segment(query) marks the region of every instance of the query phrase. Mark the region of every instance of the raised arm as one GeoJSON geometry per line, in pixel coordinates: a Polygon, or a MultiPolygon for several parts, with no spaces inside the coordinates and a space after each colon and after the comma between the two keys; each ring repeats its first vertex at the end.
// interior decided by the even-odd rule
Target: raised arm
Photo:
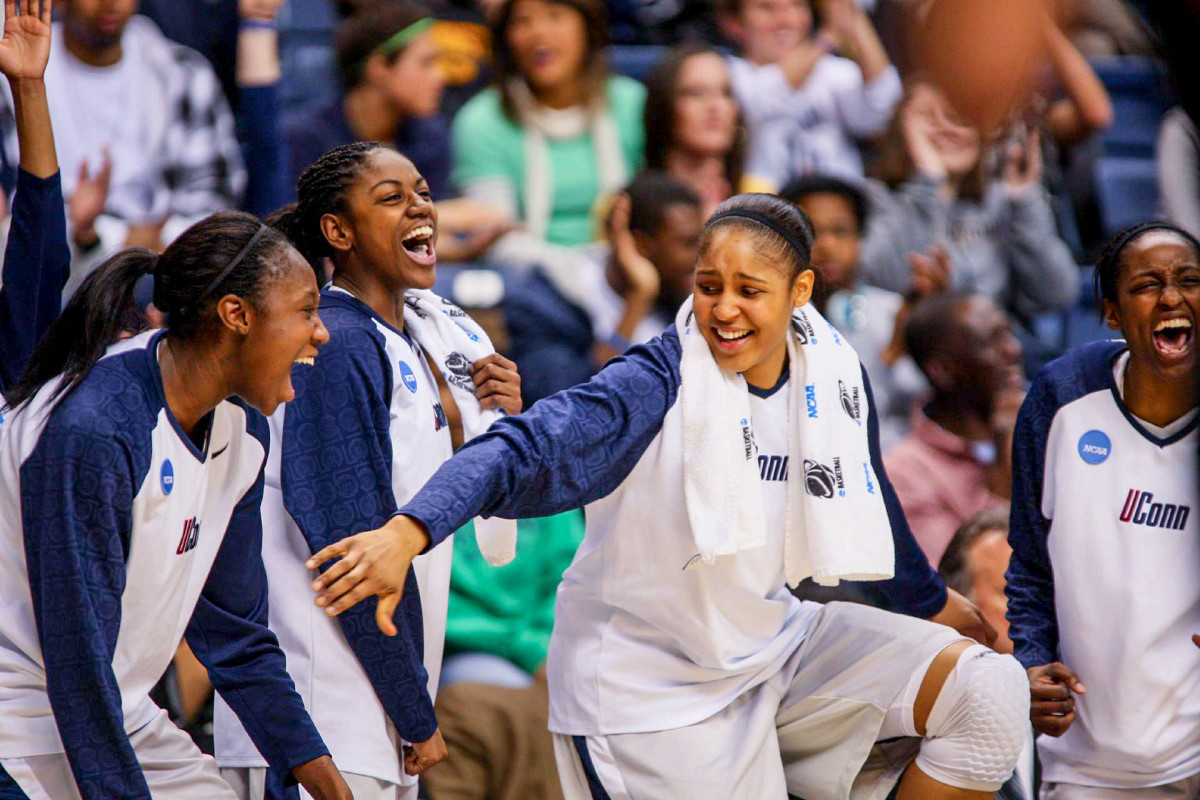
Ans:
{"type": "Polygon", "coordinates": [[[274,634],[268,629],[267,581],[262,559],[262,530],[260,510],[264,478],[261,471],[255,483],[236,506],[200,598],[186,630],[187,642],[206,669],[214,686],[238,716],[259,751],[273,768],[292,775],[316,798],[349,798],[349,793],[286,670],[285,657],[274,634]]]}
{"type": "Polygon", "coordinates": [[[247,168],[247,181],[243,206],[249,212],[264,217],[287,203],[293,191],[286,144],[281,123],[279,37],[275,22],[282,0],[239,0],[239,29],[237,45],[238,134],[247,168]]]}
{"type": "Polygon", "coordinates": [[[16,0],[6,0],[4,34],[0,41],[0,71],[10,80],[21,161],[0,290],[0,390],[15,385],[37,342],[59,314],[62,290],[69,277],[70,253],[67,242],[61,186],[43,76],[50,51],[52,0],[45,0],[39,12],[36,0],[25,0],[19,16],[16,0]]]}
{"type": "Polygon", "coordinates": [[[151,795],[124,727],[121,692],[111,665],[120,627],[134,491],[148,465],[135,465],[128,451],[112,438],[96,435],[59,417],[52,419],[20,472],[26,558],[33,608],[44,665],[47,695],[82,800],[103,800],[114,797],[150,800],[151,795]]]}
{"type": "Polygon", "coordinates": [[[612,492],[628,475],[661,428],[662,421],[676,399],[679,382],[680,343],[674,331],[669,329],[660,339],[633,348],[609,364],[589,382],[540,400],[529,412],[497,421],[489,430],[460,449],[383,529],[348,538],[317,553],[309,563],[310,569],[333,558],[340,559],[315,582],[318,605],[327,606],[329,613],[339,614],[367,597],[380,594],[381,628],[397,605],[410,561],[423,550],[438,543],[471,518],[479,515],[512,518],[541,517],[586,505],[612,492]]]}

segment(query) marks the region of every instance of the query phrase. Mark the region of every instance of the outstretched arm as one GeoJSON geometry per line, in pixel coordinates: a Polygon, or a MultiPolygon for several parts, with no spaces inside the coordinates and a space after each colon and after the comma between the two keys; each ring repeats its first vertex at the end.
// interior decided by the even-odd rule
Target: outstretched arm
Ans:
{"type": "Polygon", "coordinates": [[[9,80],[12,90],[20,154],[17,189],[0,290],[0,389],[14,386],[41,336],[57,318],[61,305],[61,292],[69,277],[70,259],[56,155],[43,77],[50,50],[52,0],[45,0],[39,11],[36,0],[25,0],[19,15],[16,0],[6,0],[4,34],[0,41],[0,70],[9,80]]]}

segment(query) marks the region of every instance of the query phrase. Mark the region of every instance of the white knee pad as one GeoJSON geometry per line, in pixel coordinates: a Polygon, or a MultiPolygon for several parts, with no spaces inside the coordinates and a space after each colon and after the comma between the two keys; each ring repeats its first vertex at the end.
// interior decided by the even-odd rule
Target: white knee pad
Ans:
{"type": "Polygon", "coordinates": [[[1032,735],[1029,726],[1029,686],[1026,672],[1013,657],[996,653],[980,645],[975,645],[962,652],[954,669],[947,678],[931,711],[926,726],[926,741],[922,742],[916,764],[926,775],[949,786],[976,791],[997,791],[1012,775],[1026,738],[1032,735]]]}

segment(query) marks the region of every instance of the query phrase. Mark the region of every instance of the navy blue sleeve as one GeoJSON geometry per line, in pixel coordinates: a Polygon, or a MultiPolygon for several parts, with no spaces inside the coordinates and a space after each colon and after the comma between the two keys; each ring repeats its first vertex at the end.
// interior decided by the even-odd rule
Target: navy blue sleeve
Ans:
{"type": "MultiPolygon", "coordinates": [[[[268,625],[267,579],[262,559],[261,505],[264,481],[261,469],[256,481],[236,506],[199,600],[186,630],[186,639],[200,662],[206,667],[213,686],[236,713],[260,753],[273,768],[288,771],[320,756],[329,754],[287,672],[284,655],[268,625]]],[[[266,422],[260,419],[263,440],[267,439],[266,422]]]]}
{"type": "Polygon", "coordinates": [[[0,390],[15,386],[36,345],[60,314],[62,294],[70,273],[70,253],[66,232],[64,205],[59,174],[41,179],[19,169],[0,289],[0,390]]]}
{"type": "MultiPolygon", "coordinates": [[[[285,409],[281,475],[284,505],[314,552],[349,535],[381,527],[396,513],[397,505],[392,484],[392,451],[389,431],[391,372],[383,345],[368,330],[346,329],[333,331],[330,342],[323,346],[314,366],[293,369],[296,398],[285,409]]],[[[376,599],[366,600],[336,617],[399,734],[408,742],[425,742],[438,729],[423,663],[424,637],[420,598],[414,571],[410,568],[402,596],[396,638],[383,635],[374,622],[376,599]]]]}
{"type": "Polygon", "coordinates": [[[238,135],[247,169],[248,180],[244,200],[244,210],[263,218],[288,203],[295,189],[290,184],[291,176],[286,142],[280,120],[281,111],[280,88],[278,83],[265,86],[239,88],[238,135]]]}
{"type": "Polygon", "coordinates": [[[941,611],[947,601],[947,590],[943,581],[933,568],[913,537],[900,503],[886,474],[880,450],[878,416],[866,370],[860,366],[868,407],[868,441],[872,466],[880,483],[880,488],[891,526],[895,551],[895,578],[875,584],[888,597],[890,609],[917,617],[929,618],[941,611]]]}
{"type": "Polygon", "coordinates": [[[106,436],[71,421],[60,405],[20,472],[24,541],[33,606],[45,668],[48,697],[74,777],[83,800],[120,797],[150,800],[150,793],[124,729],[121,693],[111,666],[120,627],[126,557],[132,529],[132,506],[135,489],[148,467],[148,452],[140,459],[115,436],[106,436]]]}
{"type": "Polygon", "coordinates": [[[1050,523],[1042,514],[1043,484],[1047,442],[1051,424],[1058,407],[1047,367],[1035,380],[1021,407],[1014,432],[1012,463],[1013,484],[1011,501],[1009,541],[1013,551],[1006,576],[1007,614],[1016,658],[1027,668],[1052,662],[1057,659],[1058,633],[1052,568],[1047,546],[1050,523]]]}
{"type": "Polygon", "coordinates": [[[663,420],[677,398],[679,382],[680,343],[673,329],[647,344],[637,346],[612,361],[588,383],[554,394],[519,416],[501,418],[485,433],[466,444],[445,464],[400,512],[424,523],[435,545],[476,515],[521,518],[548,516],[585,505],[612,492],[632,470],[663,425],[663,420]]]}

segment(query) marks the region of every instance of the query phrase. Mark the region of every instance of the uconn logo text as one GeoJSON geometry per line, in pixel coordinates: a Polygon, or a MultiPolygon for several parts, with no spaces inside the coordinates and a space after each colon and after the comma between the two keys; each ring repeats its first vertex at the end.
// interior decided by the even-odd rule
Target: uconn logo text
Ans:
{"type": "Polygon", "coordinates": [[[1190,506],[1154,502],[1154,496],[1152,492],[1130,489],[1119,518],[1123,522],[1150,527],[1177,530],[1183,530],[1190,516],[1190,506]]]}

